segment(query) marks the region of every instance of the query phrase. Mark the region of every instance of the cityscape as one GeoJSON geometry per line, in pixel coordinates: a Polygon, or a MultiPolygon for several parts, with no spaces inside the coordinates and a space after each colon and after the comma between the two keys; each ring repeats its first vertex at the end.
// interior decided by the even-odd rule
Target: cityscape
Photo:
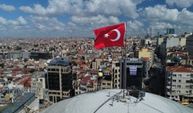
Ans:
{"type": "Polygon", "coordinates": [[[165,0],[161,1],[145,0],[121,0],[118,2],[114,0],[48,0],[42,1],[36,0],[28,2],[24,0],[20,2],[13,0],[2,0],[0,3],[0,100],[0,113],[120,113],[193,113],[193,24],[193,4],[192,0],[165,0]]]}

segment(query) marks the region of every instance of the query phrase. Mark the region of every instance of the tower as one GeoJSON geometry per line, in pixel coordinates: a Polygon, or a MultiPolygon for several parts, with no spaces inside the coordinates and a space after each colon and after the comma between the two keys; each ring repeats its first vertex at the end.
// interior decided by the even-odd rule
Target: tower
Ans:
{"type": "Polygon", "coordinates": [[[48,92],[49,100],[55,103],[65,98],[70,98],[68,97],[72,96],[73,89],[72,80],[73,82],[72,69],[71,64],[67,59],[61,58],[56,58],[52,60],[48,63],[46,78],[46,89],[48,89],[48,92]]]}

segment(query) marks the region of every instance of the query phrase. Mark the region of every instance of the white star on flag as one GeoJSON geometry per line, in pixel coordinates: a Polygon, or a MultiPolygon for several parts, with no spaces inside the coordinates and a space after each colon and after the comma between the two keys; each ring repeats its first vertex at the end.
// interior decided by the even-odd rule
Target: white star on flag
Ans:
{"type": "Polygon", "coordinates": [[[109,34],[108,33],[103,36],[106,38],[110,37],[109,36],[109,34]]]}

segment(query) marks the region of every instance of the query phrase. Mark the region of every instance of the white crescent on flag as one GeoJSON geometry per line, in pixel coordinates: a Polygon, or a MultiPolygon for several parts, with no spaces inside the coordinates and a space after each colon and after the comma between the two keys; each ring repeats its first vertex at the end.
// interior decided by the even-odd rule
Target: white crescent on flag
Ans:
{"type": "Polygon", "coordinates": [[[115,29],[111,31],[115,31],[117,35],[118,36],[114,39],[112,39],[110,40],[114,42],[119,40],[121,35],[119,30],[118,29],[115,29]]]}

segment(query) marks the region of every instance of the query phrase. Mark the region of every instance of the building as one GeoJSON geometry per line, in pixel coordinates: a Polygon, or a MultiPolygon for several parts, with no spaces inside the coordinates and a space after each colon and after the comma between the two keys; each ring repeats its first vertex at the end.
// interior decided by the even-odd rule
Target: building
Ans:
{"type": "Polygon", "coordinates": [[[180,42],[179,40],[180,38],[172,36],[167,38],[166,39],[166,48],[177,47],[179,46],[180,42]]]}
{"type": "Polygon", "coordinates": [[[175,29],[173,28],[167,28],[166,30],[166,34],[175,34],[175,29]]]}
{"type": "Polygon", "coordinates": [[[80,81],[77,86],[76,91],[76,95],[83,93],[92,92],[96,91],[98,87],[97,84],[97,76],[93,75],[87,73],[87,74],[84,75],[80,80],[80,81]]]}
{"type": "Polygon", "coordinates": [[[118,89],[120,88],[120,62],[118,61],[113,61],[112,66],[113,71],[112,76],[112,87],[118,89]]]}
{"type": "Polygon", "coordinates": [[[193,55],[193,35],[191,35],[187,37],[186,42],[186,49],[189,53],[189,55],[193,55]]]}
{"type": "Polygon", "coordinates": [[[179,103],[173,101],[160,96],[149,93],[147,93],[136,91],[136,95],[131,94],[134,92],[130,91],[124,91],[120,89],[112,89],[110,90],[104,90],[93,93],[88,93],[84,94],[62,101],[51,106],[42,112],[43,113],[192,113],[193,111],[192,109],[179,104],[179,103]],[[137,98],[136,96],[140,96],[138,97],[137,98]]]}
{"type": "Polygon", "coordinates": [[[141,48],[143,49],[139,50],[139,52],[138,56],[139,54],[138,58],[144,58],[149,57],[147,58],[153,59],[154,57],[154,51],[148,48],[141,48]]]}
{"type": "Polygon", "coordinates": [[[144,72],[143,61],[137,58],[123,58],[120,62],[120,88],[125,89],[129,88],[134,87],[138,89],[142,89],[142,81],[144,74],[144,72]]]}
{"type": "Polygon", "coordinates": [[[59,101],[65,98],[68,98],[72,96],[73,94],[73,82],[72,69],[71,64],[67,59],[63,58],[56,58],[52,60],[48,63],[46,78],[46,89],[48,89],[49,100],[54,103],[59,101]]]}
{"type": "Polygon", "coordinates": [[[9,104],[6,107],[3,111],[0,111],[2,113],[27,113],[38,112],[39,110],[39,102],[37,98],[36,100],[35,93],[26,92],[28,93],[24,93],[22,96],[18,96],[13,103],[9,104]]]}
{"type": "Polygon", "coordinates": [[[153,64],[154,58],[154,51],[152,49],[146,48],[141,48],[143,49],[139,50],[139,55],[138,53],[139,56],[138,57],[139,59],[143,59],[144,63],[145,61],[146,67],[146,74],[147,72],[153,64]]]}
{"type": "Polygon", "coordinates": [[[110,68],[108,67],[105,68],[103,68],[101,72],[100,70],[99,73],[100,76],[100,73],[102,73],[102,77],[99,76],[99,83],[100,82],[101,89],[112,89],[112,80],[111,67],[110,68]]]}
{"type": "Polygon", "coordinates": [[[179,66],[168,66],[166,69],[166,96],[167,96],[172,99],[178,101],[183,101],[183,99],[187,98],[191,100],[188,100],[192,102],[193,98],[193,71],[191,67],[179,66]]]}
{"type": "Polygon", "coordinates": [[[37,60],[42,59],[48,59],[52,58],[52,54],[47,52],[31,52],[30,54],[30,58],[33,59],[37,60]]]}
{"type": "Polygon", "coordinates": [[[40,103],[43,102],[43,101],[48,99],[48,93],[46,87],[46,83],[45,79],[46,81],[45,76],[45,72],[37,72],[39,73],[35,73],[32,79],[32,85],[31,90],[33,90],[35,92],[36,96],[40,101],[40,103]]]}

